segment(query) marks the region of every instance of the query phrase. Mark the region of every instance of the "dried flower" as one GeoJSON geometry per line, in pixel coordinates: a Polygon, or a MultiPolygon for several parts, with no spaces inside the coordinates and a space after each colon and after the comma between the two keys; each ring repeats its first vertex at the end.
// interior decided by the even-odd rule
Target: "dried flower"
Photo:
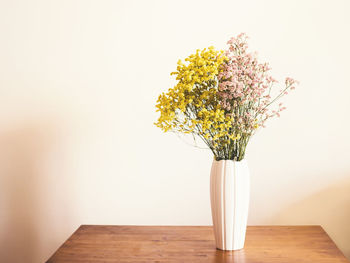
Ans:
{"type": "Polygon", "coordinates": [[[216,51],[213,46],[197,52],[185,59],[187,65],[179,59],[177,71],[172,73],[177,76],[178,84],[173,88],[169,89],[168,93],[159,95],[156,107],[161,114],[156,125],[164,131],[170,131],[184,133],[191,133],[200,137],[212,151],[216,159],[228,159],[240,161],[244,158],[246,147],[250,138],[259,127],[265,127],[265,122],[270,118],[275,116],[280,117],[280,112],[286,109],[281,102],[276,109],[270,109],[270,105],[294,88],[298,82],[291,78],[286,78],[285,85],[276,96],[271,96],[273,85],[278,82],[268,73],[271,69],[267,63],[259,63],[257,59],[257,53],[248,53],[247,37],[244,33],[232,38],[228,42],[228,51],[216,51]]]}

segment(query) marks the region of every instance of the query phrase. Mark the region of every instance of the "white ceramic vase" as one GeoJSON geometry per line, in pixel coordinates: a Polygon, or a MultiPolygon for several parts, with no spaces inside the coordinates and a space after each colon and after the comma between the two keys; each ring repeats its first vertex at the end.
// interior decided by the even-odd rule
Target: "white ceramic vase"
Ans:
{"type": "Polygon", "coordinates": [[[244,246],[247,222],[248,215],[250,188],[250,183],[248,166],[246,160],[239,161],[225,160],[218,161],[214,160],[212,164],[210,180],[210,186],[211,204],[213,224],[216,243],[216,248],[223,250],[235,250],[242,249],[244,246]]]}

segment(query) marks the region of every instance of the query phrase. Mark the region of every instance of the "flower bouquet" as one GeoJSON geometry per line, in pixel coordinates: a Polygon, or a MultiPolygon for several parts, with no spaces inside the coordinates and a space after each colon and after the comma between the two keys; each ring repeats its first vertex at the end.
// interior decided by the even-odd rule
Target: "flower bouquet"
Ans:
{"type": "Polygon", "coordinates": [[[249,173],[246,161],[244,160],[247,145],[251,137],[260,127],[265,127],[266,120],[279,115],[285,108],[282,103],[275,103],[282,97],[295,88],[296,81],[291,78],[286,78],[284,84],[277,92],[274,88],[277,82],[270,74],[271,69],[267,63],[258,63],[257,54],[248,52],[247,36],[243,33],[228,40],[228,49],[224,51],[211,47],[200,50],[186,58],[184,62],[178,61],[177,71],[170,73],[176,76],[177,84],[159,96],[156,106],[161,115],[155,124],[165,132],[171,131],[177,133],[192,134],[193,138],[200,137],[213,154],[214,158],[211,173],[211,203],[215,237],[217,248],[225,250],[235,250],[243,247],[244,243],[249,202],[249,173]]]}

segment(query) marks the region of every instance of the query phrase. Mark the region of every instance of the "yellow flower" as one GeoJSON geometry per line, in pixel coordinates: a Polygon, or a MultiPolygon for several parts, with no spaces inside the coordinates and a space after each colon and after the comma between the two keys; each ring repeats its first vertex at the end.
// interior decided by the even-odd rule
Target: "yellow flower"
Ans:
{"type": "Polygon", "coordinates": [[[160,116],[156,125],[161,128],[164,132],[171,131],[200,134],[200,130],[208,140],[211,136],[209,132],[216,133],[213,128],[224,121],[224,111],[220,107],[216,98],[217,88],[217,75],[220,70],[220,66],[226,59],[223,55],[223,51],[216,51],[213,46],[207,49],[199,50],[185,59],[186,63],[183,63],[180,59],[177,63],[177,71],[171,73],[171,75],[175,75],[178,82],[174,87],[169,89],[167,93],[163,93],[158,97],[156,108],[160,112],[160,116]]]}
{"type": "Polygon", "coordinates": [[[191,133],[202,137],[210,148],[221,150],[232,140],[240,139],[240,135],[233,132],[234,120],[231,116],[227,115],[224,109],[222,109],[218,99],[218,82],[217,75],[219,74],[221,66],[226,60],[223,51],[216,51],[213,46],[207,49],[198,50],[193,54],[186,58],[184,64],[180,59],[178,62],[177,71],[171,73],[171,75],[176,75],[177,84],[175,86],[159,96],[156,107],[160,114],[158,121],[154,124],[166,132],[171,131],[184,133],[186,134],[191,133]]]}

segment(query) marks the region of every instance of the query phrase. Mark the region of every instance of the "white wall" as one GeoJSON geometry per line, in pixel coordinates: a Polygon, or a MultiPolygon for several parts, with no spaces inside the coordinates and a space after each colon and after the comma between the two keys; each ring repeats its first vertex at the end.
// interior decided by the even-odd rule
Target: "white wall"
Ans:
{"type": "Polygon", "coordinates": [[[276,77],[292,76],[301,82],[299,88],[285,100],[288,109],[279,120],[272,120],[266,129],[260,131],[249,144],[248,157],[252,176],[252,189],[249,224],[321,224],[346,255],[350,257],[350,166],[348,150],[350,146],[349,102],[350,90],[349,83],[350,35],[349,1],[163,1],[143,1],[1,0],[0,8],[0,261],[5,263],[30,262],[44,262],[80,224],[120,224],[211,225],[209,198],[209,173],[212,157],[211,152],[189,147],[172,134],[164,134],[152,124],[157,118],[154,107],[157,96],[175,83],[168,73],[175,69],[177,60],[188,55],[196,49],[213,45],[222,49],[230,37],[244,31],[249,35],[252,49],[258,50],[262,59],[270,62],[276,77]]]}

